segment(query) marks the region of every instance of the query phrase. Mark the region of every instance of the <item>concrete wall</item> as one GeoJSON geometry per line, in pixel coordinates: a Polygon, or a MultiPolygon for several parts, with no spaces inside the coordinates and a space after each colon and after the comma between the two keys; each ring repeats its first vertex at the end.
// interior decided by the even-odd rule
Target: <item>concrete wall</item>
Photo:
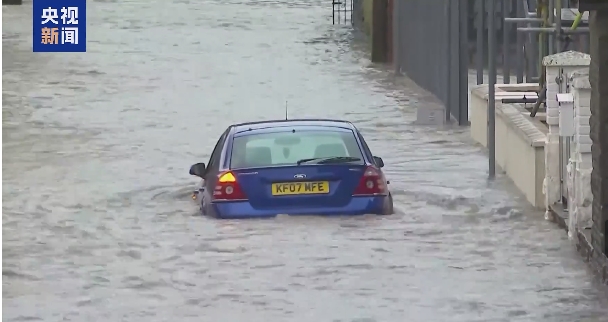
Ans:
{"type": "MultiPolygon", "coordinates": [[[[519,105],[501,103],[501,98],[512,98],[535,97],[537,93],[528,91],[538,87],[538,84],[503,84],[497,85],[496,94],[496,165],[501,168],[531,204],[540,209],[545,209],[545,199],[543,191],[543,185],[545,164],[544,147],[547,129],[538,118],[532,119],[526,115],[530,113],[519,105]]],[[[470,107],[471,135],[474,140],[486,148],[487,145],[488,85],[479,85],[470,90],[470,107]]]]}

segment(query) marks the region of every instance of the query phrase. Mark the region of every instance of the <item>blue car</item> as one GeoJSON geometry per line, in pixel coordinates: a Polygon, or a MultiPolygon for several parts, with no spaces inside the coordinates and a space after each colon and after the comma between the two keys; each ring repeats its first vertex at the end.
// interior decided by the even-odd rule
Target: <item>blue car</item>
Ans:
{"type": "Polygon", "coordinates": [[[200,186],[195,191],[193,197],[199,204],[203,215],[229,219],[273,217],[280,214],[293,215],[357,215],[368,214],[387,215],[393,213],[393,202],[386,178],[381,169],[384,165],[383,159],[372,154],[362,135],[352,123],[344,121],[316,119],[296,119],[243,123],[229,126],[220,137],[207,164],[199,163],[192,165],[189,173],[202,179],[200,186]]]}

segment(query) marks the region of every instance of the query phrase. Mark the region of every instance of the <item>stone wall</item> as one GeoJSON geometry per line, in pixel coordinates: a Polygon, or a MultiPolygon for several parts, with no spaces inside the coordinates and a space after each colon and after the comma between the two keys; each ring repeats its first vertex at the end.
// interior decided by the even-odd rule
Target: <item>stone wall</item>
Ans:
{"type": "Polygon", "coordinates": [[[546,68],[547,92],[546,104],[547,108],[547,115],[546,122],[549,128],[547,136],[547,141],[545,145],[545,195],[547,208],[551,208],[557,204],[561,204],[562,198],[561,184],[560,151],[559,118],[559,105],[557,99],[557,93],[566,93],[568,90],[568,75],[576,71],[589,66],[590,60],[590,56],[583,53],[573,51],[569,51],[544,57],[543,63],[546,68]]]}
{"type": "Polygon", "coordinates": [[[573,197],[569,202],[569,214],[570,216],[569,237],[574,238],[578,229],[588,229],[592,227],[591,214],[592,209],[591,205],[593,198],[590,185],[592,167],[591,156],[591,145],[589,119],[591,114],[590,107],[590,102],[591,88],[588,76],[589,68],[571,73],[569,77],[570,91],[572,93],[574,104],[574,119],[575,133],[573,141],[573,154],[571,166],[571,174],[572,178],[571,185],[573,192],[573,197]]]}

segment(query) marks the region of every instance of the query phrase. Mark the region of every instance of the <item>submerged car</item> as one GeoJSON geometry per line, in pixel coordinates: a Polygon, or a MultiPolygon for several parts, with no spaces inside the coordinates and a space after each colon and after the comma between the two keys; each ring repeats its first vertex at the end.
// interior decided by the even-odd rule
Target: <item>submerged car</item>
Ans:
{"type": "Polygon", "coordinates": [[[384,165],[382,158],[373,155],[361,134],[352,123],[338,120],[300,119],[253,122],[230,125],[218,140],[208,163],[197,163],[191,166],[189,173],[202,179],[200,186],[194,192],[193,197],[199,204],[203,215],[226,219],[272,217],[280,214],[293,215],[355,215],[370,214],[387,215],[393,213],[393,202],[386,178],[381,169],[384,165]]]}

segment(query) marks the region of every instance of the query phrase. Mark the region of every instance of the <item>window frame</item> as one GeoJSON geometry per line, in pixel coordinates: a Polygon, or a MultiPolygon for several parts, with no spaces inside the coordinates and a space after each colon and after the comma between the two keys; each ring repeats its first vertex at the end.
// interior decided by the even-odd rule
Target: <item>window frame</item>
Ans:
{"type": "Polygon", "coordinates": [[[363,153],[365,153],[367,158],[369,158],[371,162],[375,164],[375,160],[372,152],[362,135],[359,131],[356,131],[358,137],[361,145],[362,146],[364,151],[363,153]]]}
{"type": "MultiPolygon", "coordinates": [[[[363,165],[367,163],[368,158],[362,146],[358,137],[359,133],[356,131],[349,129],[340,128],[340,130],[336,130],[320,128],[307,128],[303,129],[299,129],[297,132],[312,132],[321,133],[325,132],[330,133],[334,133],[338,135],[351,135],[353,141],[356,145],[356,150],[360,154],[352,157],[361,157],[361,164],[357,163],[344,163],[350,165],[363,165]]],[[[282,129],[274,131],[262,131],[258,133],[247,133],[246,135],[232,136],[230,153],[226,156],[229,158],[227,166],[231,169],[246,169],[250,167],[244,167],[234,168],[233,165],[234,145],[235,141],[240,138],[285,133],[290,133],[296,130],[292,128],[287,129],[282,129]]],[[[295,166],[295,163],[282,163],[278,164],[275,164],[264,166],[269,168],[276,167],[280,167],[295,166]]],[[[343,139],[343,143],[345,146],[345,150],[350,154],[348,146],[343,139]]],[[[301,166],[318,165],[313,163],[312,163],[310,164],[304,164],[301,166]]],[[[255,169],[260,167],[251,167],[255,169]]]]}
{"type": "Polygon", "coordinates": [[[228,128],[220,137],[217,142],[213,150],[206,168],[206,173],[210,170],[219,170],[219,165],[221,161],[221,157],[224,145],[225,145],[226,139],[229,132],[228,128]],[[216,168],[218,169],[213,169],[216,168]]]}

